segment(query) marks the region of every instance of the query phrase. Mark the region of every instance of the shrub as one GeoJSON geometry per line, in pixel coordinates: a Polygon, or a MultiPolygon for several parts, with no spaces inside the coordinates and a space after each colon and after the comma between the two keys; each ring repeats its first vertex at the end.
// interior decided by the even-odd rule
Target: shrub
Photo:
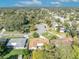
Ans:
{"type": "Polygon", "coordinates": [[[34,32],[33,35],[34,38],[38,38],[39,36],[40,35],[36,32],[34,32]]]}

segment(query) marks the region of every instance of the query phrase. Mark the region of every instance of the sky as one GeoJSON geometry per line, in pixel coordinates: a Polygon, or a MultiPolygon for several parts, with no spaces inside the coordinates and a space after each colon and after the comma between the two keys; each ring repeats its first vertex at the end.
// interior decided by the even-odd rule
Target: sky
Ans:
{"type": "Polygon", "coordinates": [[[38,6],[37,7],[41,6],[42,7],[46,6],[50,7],[48,6],[55,7],[79,7],[79,0],[0,0],[0,7],[23,7],[32,6],[30,7],[34,6],[38,6]]]}

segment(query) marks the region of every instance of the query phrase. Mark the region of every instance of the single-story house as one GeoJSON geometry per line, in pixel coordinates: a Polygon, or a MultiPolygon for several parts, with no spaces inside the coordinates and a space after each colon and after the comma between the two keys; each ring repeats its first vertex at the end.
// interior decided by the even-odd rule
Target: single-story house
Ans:
{"type": "Polygon", "coordinates": [[[58,47],[58,46],[65,45],[72,45],[73,43],[74,42],[72,37],[66,37],[64,38],[52,40],[50,40],[50,44],[52,44],[58,47]]]}
{"type": "Polygon", "coordinates": [[[27,48],[27,41],[28,39],[24,37],[20,38],[14,38],[10,39],[8,43],[7,42],[7,47],[10,48],[19,49],[23,49],[27,48]]]}
{"type": "Polygon", "coordinates": [[[60,32],[65,32],[66,29],[62,26],[60,28],[60,32]]]}
{"type": "Polygon", "coordinates": [[[65,32],[67,30],[62,26],[57,26],[56,25],[55,30],[59,29],[59,32],[65,32]]]}
{"type": "Polygon", "coordinates": [[[39,48],[40,50],[42,47],[43,46],[46,44],[49,44],[49,40],[48,39],[38,38],[34,38],[30,40],[29,45],[29,50],[35,50],[39,48]]]}
{"type": "Polygon", "coordinates": [[[9,40],[9,39],[0,38],[0,43],[3,43],[3,45],[6,45],[9,40]]]}
{"type": "Polygon", "coordinates": [[[54,21],[52,21],[52,29],[53,27],[56,31],[56,27],[59,25],[54,21]]]}
{"type": "Polygon", "coordinates": [[[57,22],[53,21],[52,22],[52,27],[55,31],[56,30],[59,28],[60,32],[65,32],[65,28],[61,25],[63,24],[60,24],[60,27],[57,22]]]}
{"type": "Polygon", "coordinates": [[[60,21],[64,23],[65,18],[63,16],[55,15],[54,16],[55,19],[59,19],[60,21]]]}
{"type": "Polygon", "coordinates": [[[36,32],[40,35],[47,31],[47,25],[42,23],[38,24],[35,26],[37,28],[36,32]]]}
{"type": "Polygon", "coordinates": [[[79,23],[79,21],[75,21],[77,22],[78,25],[79,23]]]}

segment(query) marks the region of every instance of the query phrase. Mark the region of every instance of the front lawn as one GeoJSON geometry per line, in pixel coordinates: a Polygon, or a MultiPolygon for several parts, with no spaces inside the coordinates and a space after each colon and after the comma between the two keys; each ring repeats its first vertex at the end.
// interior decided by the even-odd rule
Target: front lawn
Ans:
{"type": "Polygon", "coordinates": [[[55,35],[54,34],[54,33],[45,32],[44,34],[43,32],[43,36],[49,39],[50,40],[59,38],[55,35]]]}
{"type": "Polygon", "coordinates": [[[8,53],[4,56],[4,59],[6,59],[12,56],[17,55],[28,55],[29,53],[30,52],[26,49],[14,49],[8,53]]]}

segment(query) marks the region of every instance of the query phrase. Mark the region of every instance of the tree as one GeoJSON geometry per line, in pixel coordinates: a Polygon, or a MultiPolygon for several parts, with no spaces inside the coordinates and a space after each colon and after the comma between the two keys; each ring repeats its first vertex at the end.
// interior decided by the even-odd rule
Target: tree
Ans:
{"type": "Polygon", "coordinates": [[[31,57],[32,51],[24,49],[26,50],[23,51],[24,57],[24,59],[30,59],[31,57]]]}
{"type": "Polygon", "coordinates": [[[38,38],[39,36],[40,35],[36,32],[34,32],[33,35],[34,38],[38,38]]]}
{"type": "Polygon", "coordinates": [[[73,45],[73,47],[75,58],[73,59],[79,59],[79,47],[77,45],[73,45]]]}
{"type": "Polygon", "coordinates": [[[66,20],[64,23],[65,24],[63,24],[66,29],[69,29],[70,25],[69,22],[68,24],[66,20]]]}
{"type": "Polygon", "coordinates": [[[57,48],[55,54],[55,59],[74,59],[74,52],[71,46],[61,46],[57,48]]]}
{"type": "Polygon", "coordinates": [[[29,24],[29,18],[25,16],[23,22],[24,26],[26,24],[29,24]]]}
{"type": "Polygon", "coordinates": [[[4,43],[5,42],[0,42],[0,56],[3,54],[6,47],[4,43]]]}
{"type": "Polygon", "coordinates": [[[30,28],[29,24],[27,25],[22,25],[21,29],[23,32],[23,33],[27,32],[26,33],[30,32],[30,28]]]}
{"type": "Polygon", "coordinates": [[[69,33],[69,36],[70,34],[73,38],[76,34],[77,36],[76,28],[77,30],[77,26],[76,21],[72,21],[71,27],[70,25],[66,20],[64,24],[63,24],[66,30],[65,32],[69,33]]]}
{"type": "Polygon", "coordinates": [[[3,59],[3,56],[0,56],[0,59],[3,59]]]}
{"type": "Polygon", "coordinates": [[[42,50],[35,50],[37,51],[33,51],[32,54],[32,59],[44,59],[43,56],[44,55],[42,50]]]}
{"type": "Polygon", "coordinates": [[[74,38],[74,45],[77,45],[77,47],[79,43],[78,42],[78,37],[76,36],[74,36],[73,40],[74,38]]]}
{"type": "Polygon", "coordinates": [[[46,21],[45,21],[48,26],[51,27],[52,26],[51,21],[50,19],[46,19],[46,21]]]}
{"type": "Polygon", "coordinates": [[[41,50],[37,50],[33,51],[32,55],[33,59],[75,59],[74,51],[71,46],[62,45],[62,46],[57,47],[49,45],[48,46],[41,50]]]}

